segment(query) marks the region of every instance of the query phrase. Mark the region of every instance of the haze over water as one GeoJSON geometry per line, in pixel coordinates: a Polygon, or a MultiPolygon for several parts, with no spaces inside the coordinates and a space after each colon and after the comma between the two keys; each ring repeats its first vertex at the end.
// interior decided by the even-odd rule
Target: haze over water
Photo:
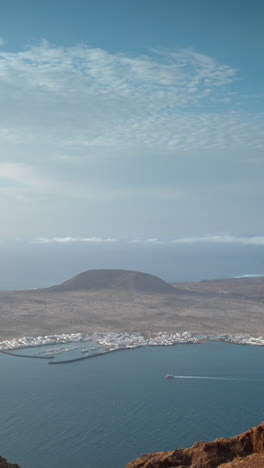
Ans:
{"type": "Polygon", "coordinates": [[[244,246],[223,244],[219,245],[210,244],[180,245],[164,244],[148,245],[129,244],[125,243],[105,244],[95,243],[91,245],[77,243],[69,244],[34,244],[18,243],[15,249],[13,243],[0,245],[0,254],[1,258],[0,269],[0,289],[27,289],[52,286],[58,284],[83,271],[90,269],[113,268],[135,270],[154,274],[169,282],[178,281],[196,281],[231,277],[249,274],[264,274],[264,264],[263,247],[259,245],[244,246]]]}
{"type": "Polygon", "coordinates": [[[1,381],[1,397],[0,404],[1,424],[0,428],[1,454],[10,460],[19,463],[22,468],[70,468],[74,466],[81,468],[123,468],[129,460],[149,451],[166,450],[188,446],[198,440],[208,440],[222,436],[231,436],[259,423],[263,418],[264,369],[263,365],[264,349],[262,348],[221,343],[212,343],[200,345],[179,345],[171,347],[146,348],[117,352],[81,362],[59,366],[49,366],[46,362],[0,355],[1,381]],[[203,377],[207,378],[164,379],[166,373],[182,376],[203,377]]]}

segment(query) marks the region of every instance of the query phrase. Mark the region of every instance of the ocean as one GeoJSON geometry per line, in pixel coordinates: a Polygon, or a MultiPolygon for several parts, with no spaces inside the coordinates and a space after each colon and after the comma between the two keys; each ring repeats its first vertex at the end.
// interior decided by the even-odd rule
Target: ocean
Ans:
{"type": "Polygon", "coordinates": [[[124,468],[127,462],[143,453],[189,446],[198,440],[208,440],[224,436],[232,436],[260,423],[264,418],[263,398],[264,388],[264,348],[223,343],[206,343],[197,345],[187,344],[165,347],[150,347],[121,351],[70,364],[51,366],[44,360],[20,358],[0,354],[0,413],[1,417],[0,432],[0,454],[24,468],[124,468]],[[179,376],[173,379],[165,379],[167,373],[179,376]]]}
{"type": "Polygon", "coordinates": [[[106,268],[135,270],[156,275],[169,282],[184,281],[195,281],[224,278],[250,274],[264,275],[264,265],[263,246],[256,245],[211,244],[177,245],[169,244],[145,245],[118,243],[86,245],[85,243],[62,244],[26,244],[18,241],[17,245],[0,243],[0,289],[31,289],[51,286],[62,282],[86,270],[106,268]]]}

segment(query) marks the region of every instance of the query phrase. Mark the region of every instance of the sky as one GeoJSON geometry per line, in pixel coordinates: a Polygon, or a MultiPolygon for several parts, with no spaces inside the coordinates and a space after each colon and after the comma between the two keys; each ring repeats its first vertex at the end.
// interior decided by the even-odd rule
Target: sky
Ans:
{"type": "Polygon", "coordinates": [[[263,55],[264,31],[263,27],[264,3],[260,0],[156,0],[46,0],[2,0],[0,6],[0,240],[3,249],[6,242],[46,245],[56,244],[123,245],[189,245],[198,244],[264,246],[263,185],[264,143],[263,84],[264,66],[263,55]]]}

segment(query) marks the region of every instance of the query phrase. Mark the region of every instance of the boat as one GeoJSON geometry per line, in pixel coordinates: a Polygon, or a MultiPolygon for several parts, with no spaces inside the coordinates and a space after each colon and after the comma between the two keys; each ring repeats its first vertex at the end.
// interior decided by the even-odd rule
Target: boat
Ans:
{"type": "Polygon", "coordinates": [[[166,374],[165,377],[165,378],[169,379],[173,379],[174,377],[174,376],[170,374],[166,374]]]}

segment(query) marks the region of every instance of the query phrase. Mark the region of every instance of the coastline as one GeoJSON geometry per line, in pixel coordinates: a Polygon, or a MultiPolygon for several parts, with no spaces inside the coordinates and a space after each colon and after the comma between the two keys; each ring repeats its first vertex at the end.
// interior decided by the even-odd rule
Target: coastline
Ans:
{"type": "MultiPolygon", "coordinates": [[[[180,344],[199,344],[209,342],[222,342],[255,346],[264,346],[264,336],[252,336],[248,334],[217,334],[213,335],[203,334],[194,334],[185,330],[183,332],[173,333],[160,332],[154,335],[149,335],[139,332],[122,332],[118,333],[108,332],[95,332],[91,334],[79,333],[52,335],[32,337],[23,337],[15,339],[0,341],[0,352],[7,354],[16,355],[11,351],[30,348],[37,348],[42,346],[91,342],[101,345],[104,349],[100,352],[88,356],[93,357],[110,352],[119,350],[132,349],[148,346],[170,346],[180,344]]],[[[80,358],[76,358],[76,360],[87,358],[87,355],[80,358]]],[[[17,355],[19,356],[28,357],[25,355],[17,355]]],[[[29,356],[33,358],[38,356],[29,356]]]]}

